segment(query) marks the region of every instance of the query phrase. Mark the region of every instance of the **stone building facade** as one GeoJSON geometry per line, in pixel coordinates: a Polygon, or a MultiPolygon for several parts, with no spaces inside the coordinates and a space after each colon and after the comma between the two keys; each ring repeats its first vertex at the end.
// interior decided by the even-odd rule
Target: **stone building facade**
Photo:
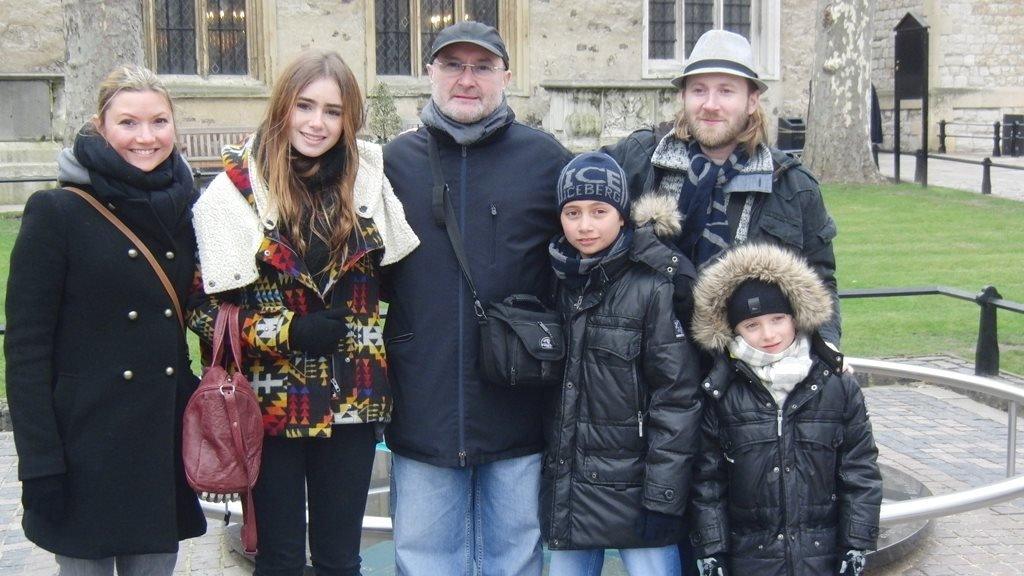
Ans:
{"type": "MultiPolygon", "coordinates": [[[[178,128],[185,133],[251,129],[258,123],[268,96],[271,79],[299,51],[312,47],[335,49],[343,55],[367,94],[378,82],[386,82],[395,96],[404,126],[415,125],[418,111],[429,96],[429,84],[422,69],[422,56],[435,30],[457,19],[469,17],[494,21],[509,44],[513,77],[508,97],[520,120],[545,127],[573,149],[586,149],[615,140],[635,128],[670,118],[679,104],[668,80],[681,69],[687,50],[703,28],[735,28],[753,39],[759,72],[771,87],[764,96],[766,111],[773,118],[805,117],[814,46],[815,3],[804,0],[603,0],[585,3],[574,0],[144,0],[146,63],[161,72],[179,105],[178,128]],[[183,41],[179,35],[183,21],[193,34],[183,41]]],[[[872,54],[873,77],[884,110],[892,110],[892,27],[907,10],[919,12],[931,27],[932,117],[992,123],[1004,114],[1024,111],[1024,4],[1019,0],[879,0],[872,54]]],[[[0,177],[53,174],[54,136],[61,133],[64,44],[59,3],[38,0],[0,1],[0,125],[0,177]]],[[[38,185],[15,187],[0,185],[0,203],[16,201],[38,185]]],[[[916,130],[913,105],[904,104],[906,128],[916,130]]],[[[887,139],[891,137],[891,112],[886,118],[887,139]]]]}

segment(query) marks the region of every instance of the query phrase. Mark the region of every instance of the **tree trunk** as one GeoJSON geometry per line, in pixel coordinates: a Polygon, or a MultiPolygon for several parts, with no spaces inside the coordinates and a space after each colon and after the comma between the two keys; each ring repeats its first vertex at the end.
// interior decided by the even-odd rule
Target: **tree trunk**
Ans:
{"type": "Polygon", "coordinates": [[[881,178],[872,158],[870,144],[870,53],[871,27],[877,0],[818,0],[816,13],[819,20],[810,98],[810,109],[803,161],[820,180],[826,182],[871,183],[880,182],[881,178]]]}
{"type": "Polygon", "coordinates": [[[64,145],[70,145],[81,126],[96,112],[98,87],[103,78],[116,66],[124,64],[144,64],[142,3],[137,0],[62,0],[66,50],[65,79],[65,123],[63,137],[64,145]]]}

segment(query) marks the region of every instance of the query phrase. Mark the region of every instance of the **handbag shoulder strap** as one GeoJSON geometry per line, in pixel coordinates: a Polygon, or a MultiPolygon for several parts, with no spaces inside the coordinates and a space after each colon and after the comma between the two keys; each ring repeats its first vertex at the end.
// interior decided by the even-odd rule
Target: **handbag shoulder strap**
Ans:
{"type": "Polygon", "coordinates": [[[86,201],[129,239],[140,253],[144,255],[158,277],[171,300],[175,310],[180,328],[184,331],[185,323],[181,305],[171,282],[151,252],[134,232],[133,232],[106,207],[93,196],[78,188],[64,185],[64,189],[74,193],[86,201]]]}
{"type": "Polygon", "coordinates": [[[474,311],[478,319],[482,321],[486,316],[472,278],[465,253],[460,231],[458,227],[448,187],[444,180],[440,162],[439,152],[436,141],[432,134],[427,129],[428,153],[433,179],[432,204],[435,220],[439,225],[444,224],[459,265],[470,289],[474,302],[474,311]]]}

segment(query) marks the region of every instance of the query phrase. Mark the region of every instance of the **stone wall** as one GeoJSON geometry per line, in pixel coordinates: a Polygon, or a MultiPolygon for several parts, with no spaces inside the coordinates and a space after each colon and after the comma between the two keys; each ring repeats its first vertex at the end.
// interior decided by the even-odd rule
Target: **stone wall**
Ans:
{"type": "Polygon", "coordinates": [[[62,72],[65,48],[64,44],[62,26],[63,21],[61,3],[50,0],[28,0],[20,2],[6,1],[0,3],[0,53],[4,54],[0,62],[0,73],[53,72],[62,72]]]}

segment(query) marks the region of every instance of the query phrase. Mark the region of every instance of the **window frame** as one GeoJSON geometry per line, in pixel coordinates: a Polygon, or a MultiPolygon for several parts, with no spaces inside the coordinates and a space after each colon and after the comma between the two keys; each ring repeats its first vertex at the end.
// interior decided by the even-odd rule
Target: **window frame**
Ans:
{"type": "MultiPolygon", "coordinates": [[[[208,11],[208,0],[182,0],[192,2],[195,8],[196,26],[196,42],[197,70],[195,74],[180,74],[160,73],[161,77],[168,79],[170,84],[194,81],[204,83],[223,81],[236,83],[247,80],[263,81],[270,77],[269,63],[266,54],[265,30],[269,29],[265,20],[268,11],[263,0],[245,0],[246,20],[245,28],[247,66],[248,72],[244,74],[214,74],[210,72],[208,41],[209,32],[206,27],[203,15],[208,11]]],[[[143,0],[143,14],[144,48],[147,66],[156,71],[158,67],[157,57],[156,0],[143,0]]]]}
{"type": "MultiPolygon", "coordinates": [[[[412,54],[411,73],[407,75],[377,74],[376,49],[376,0],[365,0],[366,52],[368,91],[379,81],[387,82],[392,87],[405,87],[420,93],[430,93],[428,74],[422,68],[422,39],[420,19],[420,0],[410,0],[410,50],[412,54]]],[[[516,92],[517,87],[526,85],[527,58],[525,30],[528,19],[526,15],[528,0],[498,0],[498,31],[506,44],[512,76],[507,92],[516,92]]],[[[464,13],[463,3],[459,0],[455,0],[455,19],[461,18],[464,13]]]]}
{"type": "MultiPolygon", "coordinates": [[[[778,79],[780,74],[781,25],[780,20],[781,0],[751,0],[751,44],[753,48],[755,70],[761,79],[768,80],[778,79]]],[[[650,1],[643,0],[642,78],[671,78],[681,73],[685,63],[685,0],[675,0],[676,16],[676,38],[675,57],[670,59],[651,58],[649,54],[650,14],[650,1]]],[[[713,0],[714,29],[723,28],[724,12],[724,0],[713,0]]]]}

